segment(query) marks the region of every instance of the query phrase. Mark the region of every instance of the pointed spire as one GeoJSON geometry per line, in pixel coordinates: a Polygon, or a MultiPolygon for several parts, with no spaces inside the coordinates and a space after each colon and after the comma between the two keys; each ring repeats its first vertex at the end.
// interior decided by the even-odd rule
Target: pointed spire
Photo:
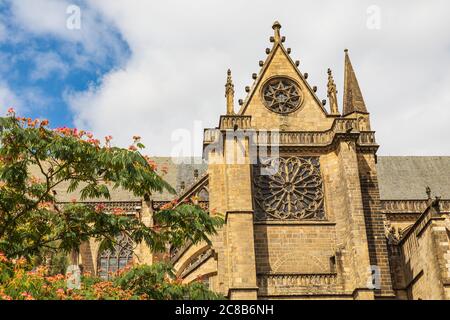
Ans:
{"type": "Polygon", "coordinates": [[[273,28],[274,32],[274,42],[276,43],[281,42],[281,33],[280,35],[281,24],[277,21],[275,21],[272,28],[273,28]]]}
{"type": "Polygon", "coordinates": [[[227,74],[227,81],[225,86],[226,90],[225,92],[225,96],[227,100],[227,115],[233,115],[235,114],[234,109],[234,85],[232,80],[231,71],[232,70],[228,69],[227,74]]]}
{"type": "Polygon", "coordinates": [[[348,53],[348,49],[345,49],[345,66],[344,87],[344,91],[343,114],[344,116],[354,112],[368,113],[366,107],[355,73],[352,66],[348,53]]]}
{"type": "Polygon", "coordinates": [[[329,67],[328,71],[328,75],[327,94],[330,102],[330,106],[331,114],[334,115],[339,115],[339,112],[337,100],[337,95],[336,84],[335,84],[331,69],[329,67]]]}

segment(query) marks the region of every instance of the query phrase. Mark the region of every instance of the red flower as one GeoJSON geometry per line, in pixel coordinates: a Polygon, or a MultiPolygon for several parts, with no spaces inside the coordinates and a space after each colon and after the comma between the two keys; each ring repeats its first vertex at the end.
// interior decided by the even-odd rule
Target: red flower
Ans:
{"type": "Polygon", "coordinates": [[[0,262],[7,262],[8,260],[4,254],[5,253],[0,252],[0,262]]]}
{"type": "Polygon", "coordinates": [[[32,295],[26,292],[24,292],[21,294],[25,299],[26,300],[35,300],[32,296],[32,295]]]}
{"type": "Polygon", "coordinates": [[[18,266],[24,266],[27,262],[25,258],[21,257],[22,258],[16,259],[13,260],[13,264],[17,265],[18,266]]]}
{"type": "Polygon", "coordinates": [[[15,109],[11,107],[8,109],[8,114],[10,115],[15,114],[15,109]]]}
{"type": "Polygon", "coordinates": [[[133,145],[128,148],[130,151],[137,151],[138,150],[136,146],[133,145]]]}
{"type": "Polygon", "coordinates": [[[100,141],[97,139],[89,139],[86,141],[94,146],[98,147],[100,145],[100,141]]]}
{"type": "Polygon", "coordinates": [[[99,204],[95,206],[95,211],[98,213],[103,212],[105,208],[105,205],[101,204],[99,204]]]}
{"type": "Polygon", "coordinates": [[[173,208],[173,205],[171,203],[167,203],[163,205],[159,208],[162,210],[169,210],[173,208]]]}
{"type": "Polygon", "coordinates": [[[113,214],[116,215],[122,215],[124,212],[124,210],[120,208],[114,208],[113,210],[113,214]]]}
{"type": "Polygon", "coordinates": [[[3,294],[0,295],[1,300],[6,300],[4,301],[8,300],[8,301],[12,300],[12,296],[11,298],[10,296],[3,294]]]}
{"type": "Polygon", "coordinates": [[[157,165],[150,157],[146,156],[144,157],[148,164],[151,168],[153,171],[157,170],[157,165]]]}
{"type": "Polygon", "coordinates": [[[65,297],[65,293],[64,289],[60,288],[56,291],[57,296],[61,299],[63,299],[65,297]]]}
{"type": "Polygon", "coordinates": [[[33,120],[30,118],[28,118],[27,121],[27,125],[30,127],[36,127],[36,126],[39,122],[39,120],[38,119],[34,120],[33,120]]]}

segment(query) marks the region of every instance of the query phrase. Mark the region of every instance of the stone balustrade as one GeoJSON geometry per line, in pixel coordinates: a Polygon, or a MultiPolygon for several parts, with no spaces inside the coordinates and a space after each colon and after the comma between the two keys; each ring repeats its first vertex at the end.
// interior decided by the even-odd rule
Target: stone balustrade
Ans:
{"type": "Polygon", "coordinates": [[[246,129],[250,129],[251,127],[251,116],[228,115],[225,115],[220,117],[220,122],[219,127],[221,130],[234,129],[232,130],[241,129],[239,130],[246,129]]]}
{"type": "Polygon", "coordinates": [[[357,123],[355,119],[336,119],[331,129],[326,131],[320,132],[278,131],[272,131],[254,130],[250,128],[251,117],[247,116],[222,116],[219,129],[206,129],[204,133],[204,145],[206,145],[219,142],[223,133],[230,129],[237,130],[235,129],[244,130],[243,135],[252,138],[253,143],[260,145],[301,146],[329,146],[337,135],[358,134],[358,145],[365,146],[372,146],[376,145],[375,132],[369,131],[363,132],[359,132],[357,123]]]}

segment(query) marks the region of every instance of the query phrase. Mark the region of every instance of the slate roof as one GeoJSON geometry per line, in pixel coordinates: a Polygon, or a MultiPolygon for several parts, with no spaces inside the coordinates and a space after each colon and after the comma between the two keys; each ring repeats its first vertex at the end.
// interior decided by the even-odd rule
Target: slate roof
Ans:
{"type": "MultiPolygon", "coordinates": [[[[181,187],[183,180],[185,185],[185,190],[195,183],[196,180],[194,176],[194,171],[198,169],[200,179],[204,175],[207,169],[207,165],[203,162],[201,158],[178,158],[173,161],[171,157],[153,157],[153,159],[159,168],[167,166],[169,172],[163,177],[167,182],[180,193],[182,192],[181,187]]],[[[70,202],[74,199],[80,199],[80,195],[79,192],[67,193],[68,183],[62,183],[55,188],[55,189],[58,202],[70,202]]],[[[141,201],[142,199],[133,195],[132,193],[119,189],[114,190],[110,187],[111,201],[124,202],[141,201]]],[[[155,193],[151,196],[154,201],[166,201],[173,200],[176,196],[166,192],[162,193],[155,193]]],[[[34,176],[42,178],[38,167],[32,167],[30,173],[34,176]]],[[[86,202],[106,201],[103,199],[89,199],[86,202]]]]}
{"type": "MultiPolygon", "coordinates": [[[[172,187],[176,189],[178,195],[179,195],[188,189],[207,172],[207,164],[200,158],[192,157],[194,158],[178,158],[162,157],[152,158],[160,166],[164,164],[168,166],[168,174],[164,178],[172,187]],[[195,170],[198,170],[198,178],[194,177],[195,170]],[[182,182],[184,182],[185,187],[183,191],[181,188],[182,182]]],[[[166,192],[164,194],[156,193],[151,196],[154,201],[166,201],[173,200],[175,196],[166,192]]]]}
{"type": "MultiPolygon", "coordinates": [[[[430,186],[433,195],[441,196],[444,199],[450,199],[450,157],[415,157],[379,156],[377,165],[380,194],[382,200],[415,200],[426,199],[425,187],[430,186]]],[[[179,195],[184,191],[181,188],[183,181],[185,185],[184,192],[195,183],[194,171],[198,170],[198,180],[207,172],[207,165],[199,158],[179,158],[174,160],[169,157],[155,157],[153,159],[159,167],[168,166],[168,173],[164,178],[172,187],[176,189],[179,195]]],[[[60,202],[69,202],[73,199],[79,199],[78,192],[67,194],[67,184],[62,184],[56,188],[57,197],[60,202]]],[[[141,199],[128,192],[121,190],[111,190],[111,201],[140,201],[141,199]]],[[[170,201],[176,197],[172,194],[165,192],[163,193],[156,193],[151,196],[154,201],[170,201]]],[[[32,174],[39,176],[38,172],[35,167],[32,174]]],[[[93,199],[90,201],[102,201],[97,199],[93,199]]]]}
{"type": "Polygon", "coordinates": [[[444,199],[450,199],[450,157],[440,156],[431,156],[413,157],[407,156],[403,157],[395,156],[379,156],[377,165],[380,196],[382,200],[415,200],[426,199],[426,187],[430,186],[433,196],[440,196],[444,199]]]}

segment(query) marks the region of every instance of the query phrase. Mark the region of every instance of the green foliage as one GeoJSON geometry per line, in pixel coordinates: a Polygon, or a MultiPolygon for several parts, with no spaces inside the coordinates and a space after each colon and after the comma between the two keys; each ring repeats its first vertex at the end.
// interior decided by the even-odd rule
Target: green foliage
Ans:
{"type": "MultiPolygon", "coordinates": [[[[103,145],[89,133],[69,128],[48,129],[48,122],[17,117],[11,109],[8,116],[0,119],[0,251],[5,259],[16,259],[23,256],[27,262],[46,266],[45,276],[61,272],[67,265],[67,253],[78,248],[84,242],[93,238],[112,248],[117,235],[125,233],[136,243],[144,242],[154,251],[165,251],[168,244],[181,247],[187,240],[195,243],[208,240],[223,223],[223,219],[216,215],[212,217],[193,202],[178,205],[174,203],[154,215],[155,227],[148,227],[135,217],[124,216],[119,209],[108,214],[101,205],[95,207],[75,202],[64,205],[58,204],[56,188],[63,184],[68,185],[67,193],[78,191],[82,201],[88,199],[110,199],[110,190],[120,188],[142,198],[149,198],[152,193],[166,191],[174,193],[173,189],[162,177],[153,161],[139,152],[143,147],[139,137],[134,137],[134,142],[128,150],[110,146],[111,137],[106,137],[103,145]],[[36,176],[31,175],[32,171],[40,173],[36,176]]],[[[170,280],[173,275],[167,266],[157,265],[149,267],[137,267],[125,275],[120,275],[113,283],[105,284],[96,278],[84,278],[85,284],[91,291],[79,295],[86,299],[96,298],[96,292],[100,290],[105,294],[99,298],[140,298],[142,294],[149,298],[178,298],[187,297],[210,298],[209,293],[199,284],[184,286],[170,280]],[[124,277],[129,277],[130,282],[123,282],[124,277]],[[135,283],[135,287],[130,288],[128,283],[135,283]]],[[[11,296],[16,297],[21,292],[31,293],[33,297],[49,299],[59,298],[57,293],[43,293],[42,288],[53,288],[43,274],[37,275],[11,265],[3,265],[0,271],[1,288],[11,296]]]]}
{"type": "Polygon", "coordinates": [[[167,264],[160,263],[150,266],[146,265],[140,266],[122,274],[114,280],[114,284],[125,290],[129,290],[140,296],[143,296],[149,299],[156,300],[212,300],[223,299],[224,297],[218,294],[209,291],[205,285],[199,282],[194,282],[187,285],[176,279],[171,266],[167,264]]]}
{"type": "Polygon", "coordinates": [[[32,262],[33,265],[38,266],[44,266],[48,269],[48,274],[51,275],[64,274],[69,266],[69,261],[67,253],[63,251],[57,251],[41,249],[39,256],[37,254],[32,262]]]}
{"type": "Polygon", "coordinates": [[[63,183],[68,184],[68,192],[78,190],[81,195],[81,200],[102,198],[110,199],[110,189],[120,188],[132,192],[135,196],[147,197],[154,192],[168,191],[173,192],[172,188],[158,173],[153,162],[138,151],[143,147],[139,137],[134,137],[134,143],[128,150],[109,146],[111,137],[106,137],[106,142],[104,146],[90,134],[76,129],[62,128],[51,130],[46,127],[47,122],[16,117],[12,110],[10,116],[0,119],[0,125],[3,129],[0,134],[2,144],[0,150],[0,251],[11,257],[23,256],[29,258],[45,250],[63,251],[68,252],[90,238],[105,240],[107,245],[112,246],[116,235],[125,232],[137,243],[144,241],[155,251],[164,251],[167,243],[179,245],[188,240],[195,242],[208,239],[222,223],[222,218],[211,217],[198,206],[184,204],[159,213],[155,216],[156,228],[149,228],[137,219],[119,214],[108,214],[101,208],[74,203],[69,205],[61,206],[56,203],[56,187],[63,183]],[[31,167],[39,170],[39,177],[34,177],[30,175],[31,167]]]}
{"type": "Polygon", "coordinates": [[[10,260],[4,257],[0,261],[0,300],[100,300],[135,300],[143,298],[136,295],[131,291],[123,290],[109,282],[90,276],[83,277],[81,289],[75,290],[67,288],[67,280],[65,276],[61,275],[50,276],[46,275],[47,271],[45,267],[36,268],[30,271],[31,266],[27,263],[25,259],[10,260]]]}
{"type": "Polygon", "coordinates": [[[190,284],[183,284],[175,278],[170,265],[160,263],[150,266],[138,266],[133,268],[129,267],[116,273],[109,282],[90,275],[82,275],[81,289],[68,289],[67,284],[67,277],[60,275],[49,276],[45,267],[31,269],[31,265],[27,263],[25,259],[9,259],[0,254],[0,300],[142,300],[146,299],[171,300],[215,300],[225,298],[208,290],[206,286],[198,281],[190,284]]]}

